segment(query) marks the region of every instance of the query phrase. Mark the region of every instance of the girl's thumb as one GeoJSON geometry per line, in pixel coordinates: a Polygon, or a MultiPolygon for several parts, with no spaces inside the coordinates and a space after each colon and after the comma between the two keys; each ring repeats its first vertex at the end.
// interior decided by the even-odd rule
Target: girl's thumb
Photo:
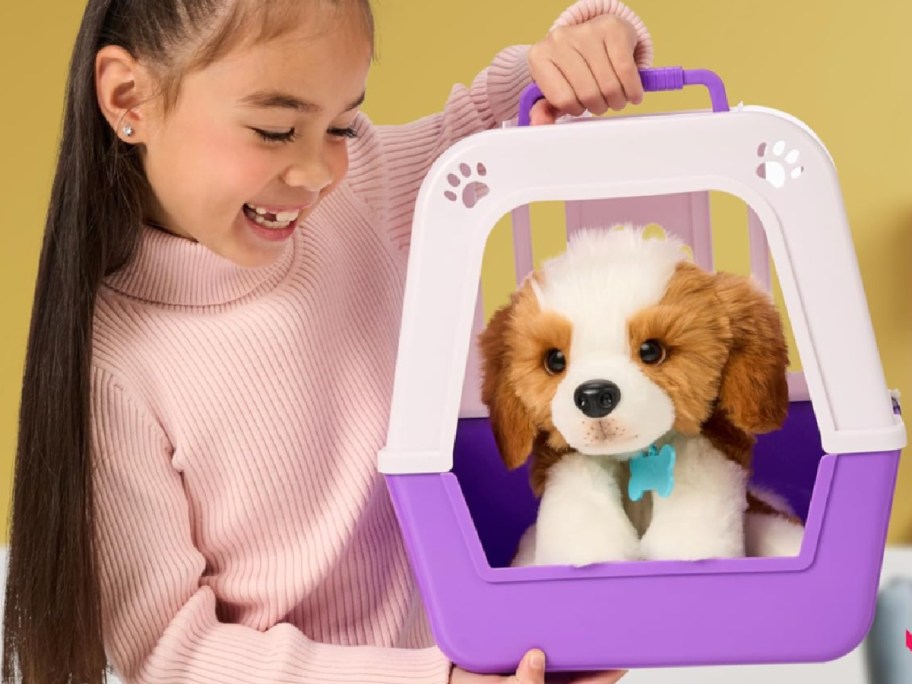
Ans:
{"type": "Polygon", "coordinates": [[[515,678],[518,684],[544,684],[545,664],[545,654],[539,649],[532,649],[525,654],[517,669],[515,678]]]}

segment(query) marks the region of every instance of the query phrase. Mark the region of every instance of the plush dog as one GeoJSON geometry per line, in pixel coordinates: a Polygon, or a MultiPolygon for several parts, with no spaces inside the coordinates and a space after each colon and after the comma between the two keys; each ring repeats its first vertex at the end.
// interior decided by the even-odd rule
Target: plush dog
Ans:
{"type": "Polygon", "coordinates": [[[693,559],[755,555],[797,555],[803,532],[800,522],[775,495],[748,490],[754,435],[780,427],[788,412],[787,351],[778,312],[768,296],[743,277],[705,272],[689,261],[678,239],[646,239],[638,228],[625,227],[580,231],[561,254],[525,279],[506,306],[497,311],[480,337],[483,362],[483,396],[502,458],[509,469],[521,466],[531,454],[531,486],[541,502],[536,522],[522,538],[514,565],[572,564],[641,559],[693,559]]]}

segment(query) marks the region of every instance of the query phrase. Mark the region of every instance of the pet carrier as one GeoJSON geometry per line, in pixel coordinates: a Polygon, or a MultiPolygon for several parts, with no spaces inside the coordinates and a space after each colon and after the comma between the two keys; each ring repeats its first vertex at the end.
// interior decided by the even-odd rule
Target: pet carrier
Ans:
{"type": "MultiPolygon", "coordinates": [[[[434,164],[423,183],[415,212],[392,408],[386,446],[379,456],[438,645],[456,664],[476,672],[511,671],[528,648],[542,647],[552,670],[821,661],[841,656],[861,642],[872,621],[900,450],[905,444],[905,428],[884,379],[833,161],[813,131],[792,116],[761,106],[728,106],[722,82],[710,71],[669,68],[641,72],[648,91],[679,89],[693,83],[708,86],[713,111],[581,119],[545,126],[510,126],[473,135],[448,149],[434,164]],[[761,437],[755,451],[754,480],[786,497],[806,524],[801,553],[794,557],[603,563],[586,566],[508,567],[519,537],[535,518],[536,506],[525,470],[506,472],[480,400],[476,336],[484,324],[478,286],[488,233],[501,217],[512,210],[517,280],[532,268],[527,205],[534,201],[566,201],[568,234],[582,226],[656,222],[691,245],[696,263],[712,268],[709,191],[723,191],[742,199],[748,205],[752,271],[769,283],[768,254],[775,265],[804,372],[790,376],[790,414],[782,430],[761,437]]],[[[533,85],[523,95],[519,124],[525,123],[537,94],[533,85]]]]}

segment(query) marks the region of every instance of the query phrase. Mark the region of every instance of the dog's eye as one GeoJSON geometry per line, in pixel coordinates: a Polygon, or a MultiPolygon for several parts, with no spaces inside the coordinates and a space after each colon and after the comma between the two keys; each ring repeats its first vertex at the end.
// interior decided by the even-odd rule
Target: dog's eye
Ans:
{"type": "Polygon", "coordinates": [[[651,365],[657,364],[663,361],[665,357],[665,351],[659,341],[654,339],[649,339],[641,344],[639,350],[639,356],[644,363],[651,365]]]}
{"type": "Polygon", "coordinates": [[[545,369],[551,374],[558,374],[564,371],[566,367],[566,359],[562,351],[553,347],[546,353],[544,361],[545,369]]]}

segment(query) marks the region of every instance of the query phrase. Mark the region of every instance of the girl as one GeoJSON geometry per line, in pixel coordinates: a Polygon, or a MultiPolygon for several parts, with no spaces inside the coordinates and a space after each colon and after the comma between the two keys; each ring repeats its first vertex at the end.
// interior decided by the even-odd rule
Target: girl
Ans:
{"type": "MultiPolygon", "coordinates": [[[[588,109],[598,114],[643,97],[636,67],[649,64],[652,47],[642,22],[618,0],[580,0],[562,15],[548,37],[533,47],[504,49],[469,88],[454,88],[443,113],[404,127],[374,127],[359,111],[372,54],[373,26],[368,0],[89,0],[72,58],[63,135],[40,262],[22,397],[4,639],[3,678],[43,684],[102,681],[107,661],[128,682],[500,682],[453,668],[431,642],[390,503],[374,462],[385,436],[412,208],[420,182],[434,158],[460,138],[513,117],[520,91],[534,76],[546,96],[533,113],[538,124],[588,109]]],[[[543,682],[542,652],[525,657],[515,678],[543,682]]]]}

